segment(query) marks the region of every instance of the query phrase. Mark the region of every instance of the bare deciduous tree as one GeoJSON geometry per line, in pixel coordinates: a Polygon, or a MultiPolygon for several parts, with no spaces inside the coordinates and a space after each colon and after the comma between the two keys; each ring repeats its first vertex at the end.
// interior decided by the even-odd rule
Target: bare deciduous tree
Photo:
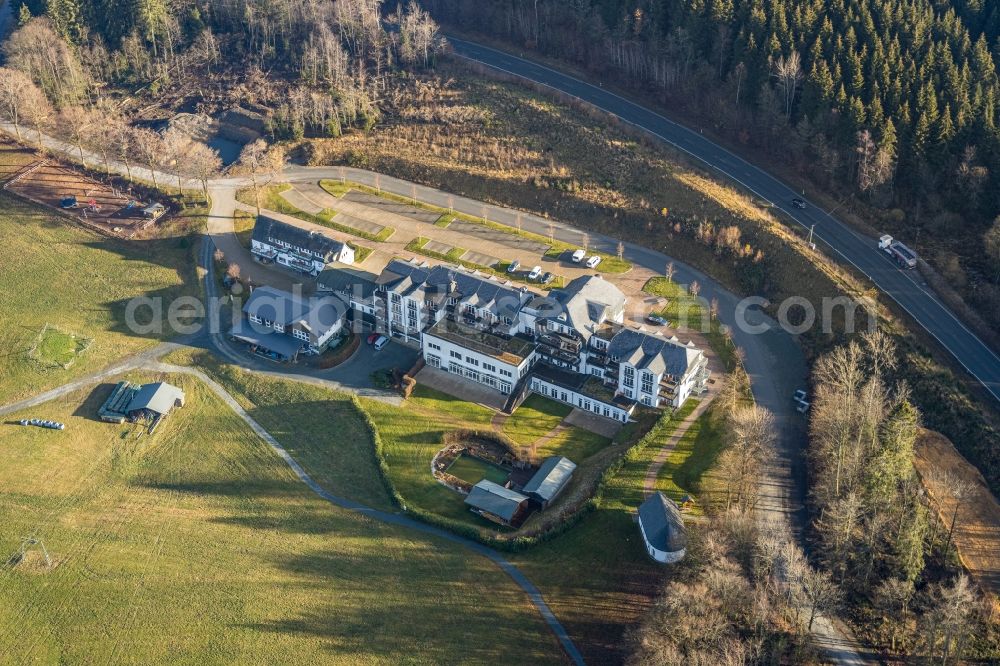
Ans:
{"type": "Polygon", "coordinates": [[[801,60],[797,51],[793,51],[787,59],[783,56],[772,62],[772,74],[777,80],[782,93],[784,109],[786,119],[791,117],[794,102],[802,77],[801,60]]]}
{"type": "Polygon", "coordinates": [[[48,102],[41,90],[37,87],[28,75],[21,71],[3,66],[0,70],[0,113],[14,125],[16,137],[20,140],[21,136],[20,129],[23,124],[34,124],[39,109],[48,107],[48,102]]]}
{"type": "Polygon", "coordinates": [[[83,147],[88,141],[89,135],[95,124],[95,118],[88,110],[80,106],[69,106],[64,108],[59,115],[59,127],[77,150],[82,164],[86,165],[83,147]]]}
{"type": "Polygon", "coordinates": [[[246,169],[250,176],[255,198],[257,213],[260,216],[260,179],[282,168],[284,161],[284,155],[282,151],[272,148],[262,139],[257,140],[245,146],[240,155],[239,164],[246,169]]]}
{"type": "Polygon", "coordinates": [[[60,108],[79,103],[86,97],[87,77],[73,49],[53,29],[50,21],[45,16],[33,19],[10,35],[4,47],[9,65],[25,73],[37,83],[53,104],[60,108]]]}
{"type": "Polygon", "coordinates": [[[158,189],[156,176],[164,151],[163,140],[160,134],[148,128],[131,128],[131,144],[141,159],[144,165],[148,168],[154,189],[158,189]]]}
{"type": "Polygon", "coordinates": [[[195,141],[188,151],[186,168],[191,175],[201,182],[204,195],[208,198],[208,181],[220,173],[223,165],[217,151],[202,143],[195,141]]]}
{"type": "Polygon", "coordinates": [[[936,585],[931,594],[931,606],[922,619],[923,635],[927,652],[933,654],[937,662],[944,666],[953,661],[957,662],[962,656],[968,640],[971,626],[971,620],[976,610],[977,596],[967,576],[962,572],[951,584],[943,583],[936,585]]]}

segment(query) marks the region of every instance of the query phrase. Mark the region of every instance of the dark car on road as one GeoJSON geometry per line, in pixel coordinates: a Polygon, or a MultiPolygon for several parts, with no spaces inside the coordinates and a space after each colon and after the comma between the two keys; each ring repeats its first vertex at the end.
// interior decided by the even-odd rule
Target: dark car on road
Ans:
{"type": "Polygon", "coordinates": [[[791,202],[793,206],[799,209],[806,209],[808,204],[802,199],[798,198],[794,198],[791,202]]]}
{"type": "Polygon", "coordinates": [[[553,281],[555,276],[550,272],[545,272],[540,279],[541,284],[548,284],[553,281]]]}

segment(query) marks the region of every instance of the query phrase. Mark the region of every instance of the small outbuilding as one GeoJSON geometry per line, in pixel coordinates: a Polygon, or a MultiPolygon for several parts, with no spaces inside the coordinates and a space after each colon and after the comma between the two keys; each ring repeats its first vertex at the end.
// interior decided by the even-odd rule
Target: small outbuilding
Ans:
{"type": "Polygon", "coordinates": [[[686,534],[682,515],[676,503],[661,492],[655,492],[640,505],[638,512],[639,527],[649,555],[655,560],[662,563],[674,563],[679,561],[686,555],[686,534]]]}
{"type": "Polygon", "coordinates": [[[180,388],[164,382],[157,382],[142,385],[131,400],[128,406],[128,414],[130,418],[137,419],[145,417],[154,418],[167,415],[174,407],[183,407],[185,398],[184,393],[180,388]]]}
{"type": "Polygon", "coordinates": [[[472,511],[491,521],[508,526],[518,526],[527,515],[529,498],[523,494],[490,481],[483,479],[474,486],[465,500],[465,504],[469,505],[472,511]]]}
{"type": "Polygon", "coordinates": [[[577,465],[567,458],[562,456],[552,456],[543,461],[538,470],[521,490],[529,497],[540,505],[541,509],[547,508],[565,488],[569,483],[577,465]]]}
{"type": "Polygon", "coordinates": [[[141,385],[123,381],[117,384],[110,395],[99,410],[99,415],[102,420],[121,424],[126,421],[151,420],[155,423],[173,409],[184,405],[185,397],[184,393],[180,388],[164,382],[159,382],[141,385]]]}

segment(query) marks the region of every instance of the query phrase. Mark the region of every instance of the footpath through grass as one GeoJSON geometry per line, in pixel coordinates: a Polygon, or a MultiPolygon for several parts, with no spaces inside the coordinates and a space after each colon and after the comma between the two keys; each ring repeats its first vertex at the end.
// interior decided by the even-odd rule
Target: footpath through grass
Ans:
{"type": "Polygon", "coordinates": [[[198,367],[226,388],[248,413],[281,443],[318,483],[333,493],[382,509],[391,509],[392,505],[379,473],[371,439],[368,434],[363,417],[348,394],[337,392],[318,386],[248,371],[233,365],[221,363],[212,353],[181,349],[166,357],[167,362],[198,367]]]}
{"type": "MultiPolygon", "coordinates": [[[[194,268],[195,240],[191,234],[197,227],[196,220],[171,218],[153,228],[159,238],[122,241],[108,238],[74,225],[52,211],[0,193],[0,243],[5,248],[0,275],[0,302],[3,314],[0,320],[0,405],[46,390],[98,369],[123,356],[142,350],[165,338],[167,333],[135,333],[126,323],[126,306],[131,299],[147,295],[166,310],[175,297],[198,294],[194,268]],[[58,336],[42,339],[41,357],[29,354],[46,325],[58,336]],[[76,341],[91,340],[86,349],[71,344],[71,334],[76,341]]],[[[136,310],[136,320],[141,324],[151,323],[151,308],[136,310]]]]}
{"type": "MultiPolygon", "coordinates": [[[[0,654],[11,663],[76,663],[129,661],[135,663],[418,663],[499,662],[564,663],[558,644],[519,588],[493,564],[447,542],[376,522],[358,513],[340,510],[314,495],[244,423],[199,382],[183,376],[165,377],[186,391],[187,404],[170,416],[152,436],[138,437],[136,427],[98,422],[92,416],[110,388],[80,392],[17,417],[41,415],[68,423],[64,432],[22,427],[0,427],[0,553],[0,654]],[[47,568],[37,547],[9,563],[6,557],[19,553],[25,534],[43,541],[55,566],[47,568]]],[[[148,381],[153,376],[136,374],[128,378],[148,381]]]]}
{"type": "Polygon", "coordinates": [[[704,476],[713,466],[725,447],[724,437],[724,427],[719,409],[713,406],[696,420],[676,445],[657,474],[656,488],[678,503],[687,495],[697,501],[688,508],[693,515],[703,515],[705,506],[698,498],[705,496],[706,486],[712,485],[704,476]]]}
{"type": "MultiPolygon", "coordinates": [[[[690,401],[677,415],[663,417],[643,438],[644,445],[634,450],[615,474],[608,479],[598,506],[570,530],[529,550],[514,555],[512,559],[540,588],[550,606],[565,625],[590,663],[610,663],[623,661],[626,656],[624,634],[654,601],[669,570],[651,560],[646,553],[635,519],[635,511],[644,498],[643,483],[647,469],[659,446],[669,438],[677,425],[696,406],[690,401]]],[[[638,424],[632,424],[616,438],[616,446],[627,447],[642,431],[638,424]]]]}

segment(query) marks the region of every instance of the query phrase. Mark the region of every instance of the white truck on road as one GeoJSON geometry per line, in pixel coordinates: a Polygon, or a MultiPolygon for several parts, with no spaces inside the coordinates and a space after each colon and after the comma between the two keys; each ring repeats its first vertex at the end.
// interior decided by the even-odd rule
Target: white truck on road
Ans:
{"type": "Polygon", "coordinates": [[[880,238],[878,247],[892,257],[901,268],[910,269],[915,268],[917,264],[917,254],[904,244],[897,240],[894,240],[891,235],[884,235],[880,238]]]}

